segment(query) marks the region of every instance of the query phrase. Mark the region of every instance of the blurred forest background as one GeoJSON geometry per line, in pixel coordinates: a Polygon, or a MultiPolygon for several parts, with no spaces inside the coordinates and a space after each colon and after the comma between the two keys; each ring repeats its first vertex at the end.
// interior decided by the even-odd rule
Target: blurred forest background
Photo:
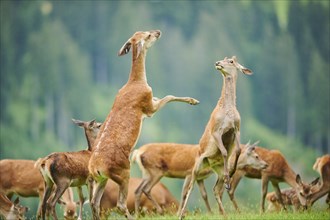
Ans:
{"type": "MultiPolygon", "coordinates": [[[[1,0],[1,67],[0,158],[27,159],[36,159],[55,151],[77,151],[85,148],[86,144],[82,129],[77,127],[71,122],[71,118],[103,121],[110,110],[116,93],[127,80],[131,63],[131,55],[117,57],[118,50],[135,31],[157,29],[162,30],[162,36],[148,52],[146,66],[148,81],[155,96],[160,97],[170,94],[178,96],[191,96],[201,101],[197,107],[179,103],[171,103],[151,118],[145,120],[137,147],[152,142],[198,143],[209,117],[219,98],[222,86],[222,77],[214,67],[215,61],[236,55],[239,62],[255,72],[252,76],[239,75],[237,89],[237,103],[241,118],[241,143],[260,140],[260,146],[282,151],[296,172],[301,174],[307,182],[319,175],[311,169],[316,157],[330,152],[330,110],[329,29],[329,0],[263,1],[246,0],[242,1],[60,1],[11,1],[1,0]]],[[[239,185],[237,196],[240,202],[249,201],[258,206],[259,196],[250,196],[260,194],[259,180],[242,180],[245,187],[239,185]]],[[[182,181],[170,179],[162,180],[179,199],[182,181]]],[[[200,207],[204,209],[200,196],[195,192],[196,199],[189,201],[190,207],[200,207]]],[[[211,200],[214,178],[207,181],[211,200]]],[[[137,166],[133,165],[132,176],[141,176],[137,166]]],[[[37,207],[35,199],[32,206],[37,207]]]]}

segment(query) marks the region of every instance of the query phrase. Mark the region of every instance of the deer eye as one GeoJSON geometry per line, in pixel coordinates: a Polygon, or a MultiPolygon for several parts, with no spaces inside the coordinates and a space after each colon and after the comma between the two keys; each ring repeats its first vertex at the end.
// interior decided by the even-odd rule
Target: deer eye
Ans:
{"type": "Polygon", "coordinates": [[[256,155],[256,159],[259,159],[258,155],[257,157],[256,155]]]}
{"type": "Polygon", "coordinates": [[[233,63],[233,60],[228,61],[231,63],[233,63]]]}

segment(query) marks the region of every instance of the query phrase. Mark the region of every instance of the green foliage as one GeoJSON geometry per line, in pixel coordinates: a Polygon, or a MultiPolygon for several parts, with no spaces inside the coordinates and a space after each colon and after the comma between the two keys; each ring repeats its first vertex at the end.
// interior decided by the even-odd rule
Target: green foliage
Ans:
{"type": "MultiPolygon", "coordinates": [[[[252,76],[239,75],[237,87],[237,106],[241,116],[241,142],[260,140],[260,145],[268,148],[281,150],[295,170],[309,181],[317,175],[311,168],[317,156],[329,152],[330,113],[329,22],[329,1],[253,1],[249,0],[237,1],[49,1],[1,1],[0,66],[0,158],[21,158],[36,159],[55,151],[68,151],[84,149],[87,143],[81,129],[72,124],[71,118],[103,121],[110,110],[116,93],[127,80],[131,63],[131,54],[118,58],[117,51],[134,32],[139,30],[160,29],[163,37],[149,50],[146,65],[148,80],[155,96],[162,97],[169,94],[194,97],[201,101],[198,106],[190,106],[180,103],[171,103],[150,119],[145,120],[137,147],[150,142],[198,143],[210,115],[221,93],[222,77],[214,68],[214,63],[226,56],[236,55],[240,63],[255,72],[252,76]]],[[[165,183],[175,195],[180,195],[182,180],[165,179],[165,183]]],[[[237,196],[242,205],[250,194],[239,186],[237,196]]],[[[258,193],[260,189],[258,183],[243,181],[242,185],[251,187],[253,193],[258,193]]],[[[211,177],[207,182],[210,196],[215,179],[211,177]]],[[[202,203],[197,199],[191,203],[191,207],[203,207],[202,203]]],[[[135,166],[132,171],[132,176],[142,176],[135,166]]],[[[255,197],[249,202],[258,204],[259,198],[255,197]]],[[[193,194],[200,199],[198,191],[193,194]]]]}

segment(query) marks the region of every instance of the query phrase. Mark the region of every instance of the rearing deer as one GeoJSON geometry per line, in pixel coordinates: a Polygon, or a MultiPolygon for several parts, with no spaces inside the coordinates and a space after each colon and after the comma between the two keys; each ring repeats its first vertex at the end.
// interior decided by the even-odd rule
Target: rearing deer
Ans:
{"type": "Polygon", "coordinates": [[[251,75],[252,71],[239,64],[235,56],[229,59],[227,57],[223,60],[216,62],[215,67],[223,74],[223,85],[220,99],[217,104],[210,117],[209,121],[201,138],[199,144],[200,146],[199,155],[196,159],[192,173],[192,177],[189,185],[187,194],[183,198],[183,206],[180,212],[180,219],[182,219],[186,205],[194,183],[200,172],[204,167],[211,167],[216,174],[218,178],[213,190],[221,213],[225,214],[219,193],[225,182],[225,188],[229,189],[230,176],[235,172],[238,159],[240,152],[240,115],[236,108],[236,92],[237,70],[239,70],[245,74],[251,75]],[[231,154],[233,149],[235,149],[235,154],[234,165],[230,171],[228,169],[228,158],[231,154]]]}
{"type": "Polygon", "coordinates": [[[125,213],[126,218],[132,218],[127,208],[126,203],[130,170],[129,154],[136,143],[139,137],[142,125],[143,118],[150,117],[164,106],[168,102],[176,101],[185,102],[194,105],[199,104],[198,100],[188,97],[177,97],[169,95],[161,99],[153,97],[152,89],[147,82],[145,67],[145,60],[147,51],[162,34],[159,30],[154,31],[137,32],[123,45],[118,54],[120,56],[127,54],[132,48],[132,63],[130,75],[128,81],[119,91],[116,96],[113,106],[104,123],[101,129],[95,144],[95,149],[89,163],[89,170],[94,180],[93,187],[93,194],[91,199],[91,203],[94,219],[99,219],[100,205],[100,200],[104,190],[106,183],[109,178],[116,182],[119,186],[119,196],[117,204],[119,210],[125,213]]]}

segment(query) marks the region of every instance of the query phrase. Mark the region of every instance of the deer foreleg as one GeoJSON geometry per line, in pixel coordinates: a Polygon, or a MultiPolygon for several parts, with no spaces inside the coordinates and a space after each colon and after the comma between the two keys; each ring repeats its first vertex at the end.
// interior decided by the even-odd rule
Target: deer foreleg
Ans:
{"type": "Polygon", "coordinates": [[[261,204],[261,213],[264,213],[265,209],[265,200],[268,189],[268,177],[262,177],[262,189],[261,204]]]}
{"type": "Polygon", "coordinates": [[[279,202],[285,211],[286,209],[286,207],[284,203],[282,198],[282,194],[280,190],[279,185],[276,183],[271,182],[274,189],[274,190],[279,202]]]}
{"type": "Polygon", "coordinates": [[[152,103],[153,107],[153,111],[151,112],[155,113],[156,112],[166,105],[167,103],[175,101],[188,103],[192,105],[196,105],[200,102],[199,101],[193,98],[189,97],[177,97],[170,95],[168,95],[161,99],[160,99],[156,97],[153,98],[152,103]]]}
{"type": "Polygon", "coordinates": [[[231,187],[229,191],[227,191],[228,194],[236,210],[236,211],[240,212],[240,210],[237,203],[235,199],[235,191],[240,181],[244,174],[240,172],[236,172],[233,176],[231,180],[231,187]]]}

